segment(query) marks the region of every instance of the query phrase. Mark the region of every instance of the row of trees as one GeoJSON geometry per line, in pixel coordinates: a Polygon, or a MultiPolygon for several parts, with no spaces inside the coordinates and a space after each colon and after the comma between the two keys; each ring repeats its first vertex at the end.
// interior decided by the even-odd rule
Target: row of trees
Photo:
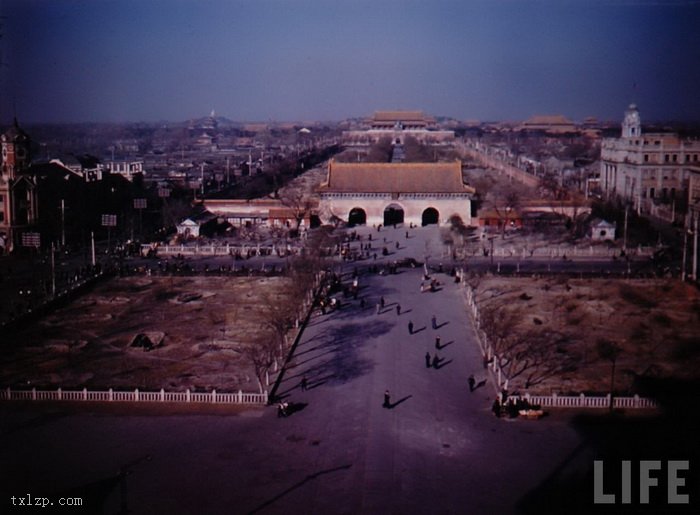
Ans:
{"type": "MultiPolygon", "coordinates": [[[[536,317],[529,317],[529,308],[513,305],[518,302],[511,294],[516,290],[504,291],[496,291],[490,290],[487,297],[479,301],[479,328],[487,334],[490,347],[490,356],[508,380],[521,379],[522,387],[526,389],[536,386],[551,378],[560,377],[599,362],[608,363],[611,368],[609,392],[611,392],[610,409],[613,405],[612,395],[615,390],[615,375],[617,362],[623,352],[623,347],[613,339],[602,337],[597,338],[592,353],[586,351],[586,335],[574,328],[580,326],[570,317],[563,329],[558,329],[556,324],[549,323],[536,317]]],[[[476,292],[479,285],[478,279],[472,278],[471,285],[476,292]]],[[[523,292],[517,299],[527,301],[532,298],[523,292]]],[[[565,311],[569,311],[572,305],[568,305],[565,311]]]]}
{"type": "Polygon", "coordinates": [[[581,357],[570,349],[577,340],[570,334],[566,334],[540,324],[530,329],[517,330],[525,316],[524,309],[510,309],[501,303],[496,302],[480,307],[480,326],[489,337],[494,359],[507,378],[511,380],[522,377],[526,389],[539,384],[550,378],[569,372],[575,371],[581,364],[581,357]]]}
{"type": "Polygon", "coordinates": [[[342,232],[331,228],[323,227],[309,233],[302,253],[291,261],[287,274],[287,280],[282,291],[268,293],[264,295],[260,330],[254,341],[244,349],[244,355],[253,368],[261,393],[266,389],[269,372],[277,370],[283,363],[290,350],[293,343],[290,333],[295,327],[297,321],[301,321],[305,314],[304,310],[309,308],[308,298],[313,304],[314,286],[319,275],[327,268],[326,263],[325,250],[336,245],[343,236],[342,232]]]}

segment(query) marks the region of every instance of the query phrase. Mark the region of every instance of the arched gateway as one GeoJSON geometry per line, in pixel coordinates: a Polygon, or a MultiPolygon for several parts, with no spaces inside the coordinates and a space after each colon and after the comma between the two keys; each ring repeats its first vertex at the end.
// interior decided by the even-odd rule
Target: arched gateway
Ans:
{"type": "Polygon", "coordinates": [[[361,208],[356,207],[350,210],[348,217],[348,225],[352,226],[357,225],[365,225],[367,220],[366,212],[361,208]]]}
{"type": "Polygon", "coordinates": [[[343,163],[330,160],[327,180],[319,189],[320,200],[319,213],[324,223],[333,223],[340,219],[351,225],[365,224],[374,226],[412,223],[416,225],[438,224],[448,220],[440,218],[440,213],[458,214],[466,225],[471,225],[471,197],[476,191],[462,181],[461,162],[415,163],[343,163]]]}
{"type": "Polygon", "coordinates": [[[434,207],[429,207],[423,211],[421,221],[421,225],[424,226],[432,224],[438,224],[439,220],[439,212],[434,207]]]}
{"type": "Polygon", "coordinates": [[[390,226],[396,224],[402,224],[404,221],[404,211],[402,207],[397,204],[393,203],[385,208],[384,213],[384,220],[383,224],[386,226],[390,226]]]}

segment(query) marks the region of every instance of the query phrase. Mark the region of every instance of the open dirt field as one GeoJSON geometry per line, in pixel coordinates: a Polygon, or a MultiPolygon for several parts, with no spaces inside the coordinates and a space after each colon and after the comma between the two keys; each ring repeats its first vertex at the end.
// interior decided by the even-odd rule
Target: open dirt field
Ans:
{"type": "Polygon", "coordinates": [[[700,294],[696,289],[679,281],[659,280],[638,280],[628,281],[597,279],[581,280],[559,278],[484,278],[473,282],[484,330],[492,335],[491,341],[514,359],[503,368],[512,372],[509,391],[550,394],[609,393],[613,359],[601,347],[617,346],[615,389],[617,393],[635,393],[634,379],[640,376],[670,377],[688,379],[700,377],[700,294]]]}
{"type": "Polygon", "coordinates": [[[33,326],[7,338],[0,361],[0,385],[16,387],[115,389],[170,390],[201,389],[223,391],[258,391],[253,369],[243,351],[263,333],[263,320],[270,305],[285,298],[285,277],[256,278],[184,277],[133,277],[109,280],[65,307],[42,319],[33,326]],[[146,335],[154,347],[149,350],[131,345],[139,334],[146,335]]]}

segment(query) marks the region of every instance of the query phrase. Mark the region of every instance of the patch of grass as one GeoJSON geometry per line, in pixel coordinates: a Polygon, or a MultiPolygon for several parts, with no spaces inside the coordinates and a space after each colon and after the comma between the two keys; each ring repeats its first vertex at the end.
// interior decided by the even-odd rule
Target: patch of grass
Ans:
{"type": "Polygon", "coordinates": [[[568,325],[573,326],[579,326],[583,322],[585,317],[572,317],[567,320],[568,325]]]}
{"type": "Polygon", "coordinates": [[[176,290],[158,290],[154,296],[155,300],[160,301],[164,301],[169,300],[175,297],[181,293],[176,290]]]}
{"type": "Polygon", "coordinates": [[[653,316],[652,320],[659,326],[667,328],[671,326],[672,322],[671,318],[669,316],[664,313],[658,313],[653,316]]]}
{"type": "Polygon", "coordinates": [[[630,335],[631,339],[635,341],[646,341],[648,337],[649,333],[649,327],[643,322],[635,327],[632,331],[630,335]]]}
{"type": "Polygon", "coordinates": [[[658,300],[645,296],[628,284],[621,284],[619,287],[620,296],[628,303],[638,307],[647,308],[655,308],[658,304],[658,300]]]}
{"type": "Polygon", "coordinates": [[[693,338],[688,338],[676,340],[672,354],[673,359],[680,361],[690,360],[700,356],[700,338],[692,337],[693,338]]]}

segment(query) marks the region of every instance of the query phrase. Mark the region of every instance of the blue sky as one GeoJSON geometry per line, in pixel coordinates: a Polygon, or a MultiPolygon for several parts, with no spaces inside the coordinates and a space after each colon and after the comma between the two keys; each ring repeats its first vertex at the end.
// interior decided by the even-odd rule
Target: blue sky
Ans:
{"type": "Polygon", "coordinates": [[[588,116],[617,120],[631,101],[638,103],[644,120],[700,120],[700,1],[604,0],[251,0],[0,0],[2,18],[0,120],[7,121],[15,113],[25,122],[182,120],[208,114],[211,109],[234,120],[336,120],[370,114],[377,109],[421,109],[431,114],[482,120],[522,120],[534,114],[563,114],[578,121],[588,116]]]}

